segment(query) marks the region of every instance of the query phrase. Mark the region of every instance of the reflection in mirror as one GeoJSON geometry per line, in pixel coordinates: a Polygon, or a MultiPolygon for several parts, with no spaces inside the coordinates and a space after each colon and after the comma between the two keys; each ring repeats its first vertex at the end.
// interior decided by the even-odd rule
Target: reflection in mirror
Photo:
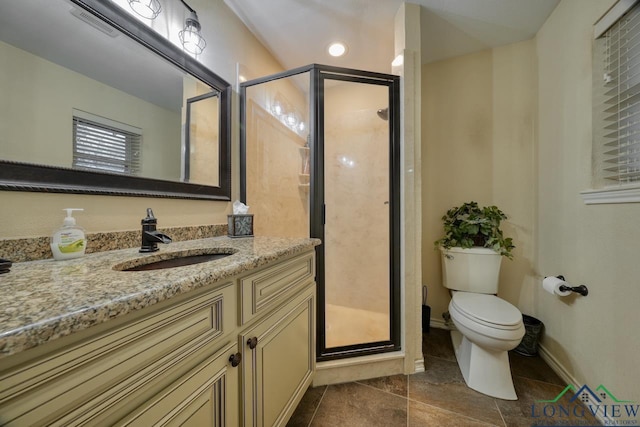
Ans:
{"type": "Polygon", "coordinates": [[[218,140],[218,119],[219,101],[216,93],[208,93],[187,99],[187,117],[185,147],[185,167],[184,180],[188,182],[209,185],[217,185],[218,179],[217,175],[218,155],[217,146],[209,142],[218,140]]]}
{"type": "Polygon", "coordinates": [[[116,5],[98,0],[25,0],[0,7],[0,61],[3,65],[3,77],[0,81],[0,163],[0,189],[25,189],[37,191],[63,191],[74,186],[74,192],[109,194],[114,186],[118,194],[159,195],[230,200],[229,141],[229,85],[151,29],[144,26],[116,5]],[[101,21],[84,8],[91,8],[103,17],[101,21]],[[126,35],[133,33],[139,40],[126,35]]]}

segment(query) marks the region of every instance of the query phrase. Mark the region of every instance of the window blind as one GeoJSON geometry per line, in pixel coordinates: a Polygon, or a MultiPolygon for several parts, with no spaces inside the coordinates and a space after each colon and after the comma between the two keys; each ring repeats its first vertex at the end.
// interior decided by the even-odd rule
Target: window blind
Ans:
{"type": "Polygon", "coordinates": [[[135,175],[140,172],[140,156],[141,134],[117,128],[111,125],[99,123],[85,118],[73,115],[73,167],[81,169],[135,175]]]}
{"type": "Polygon", "coordinates": [[[595,43],[594,62],[594,109],[594,159],[596,179],[603,185],[640,183],[640,4],[636,4],[599,36],[595,43]]]}

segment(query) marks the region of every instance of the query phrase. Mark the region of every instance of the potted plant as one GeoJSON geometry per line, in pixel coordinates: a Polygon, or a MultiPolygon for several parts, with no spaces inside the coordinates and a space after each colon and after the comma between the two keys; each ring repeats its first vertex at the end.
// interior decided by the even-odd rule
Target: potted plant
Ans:
{"type": "Polygon", "coordinates": [[[496,206],[491,206],[480,208],[476,202],[472,201],[459,206],[449,209],[443,217],[445,236],[435,241],[436,248],[443,248],[448,249],[452,247],[470,248],[476,246],[488,248],[510,259],[514,258],[511,251],[514,247],[511,238],[505,238],[499,224],[508,217],[496,206]]]}

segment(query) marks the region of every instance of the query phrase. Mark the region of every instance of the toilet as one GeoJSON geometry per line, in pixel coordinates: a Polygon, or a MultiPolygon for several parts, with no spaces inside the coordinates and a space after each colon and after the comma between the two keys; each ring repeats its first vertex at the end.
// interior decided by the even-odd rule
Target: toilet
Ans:
{"type": "Polygon", "coordinates": [[[490,249],[475,247],[467,249],[457,248],[441,249],[444,286],[451,290],[452,298],[449,307],[449,313],[457,330],[452,331],[451,335],[457,361],[468,387],[487,395],[506,400],[517,400],[510,369],[508,351],[517,347],[525,333],[521,312],[513,305],[495,296],[498,290],[498,280],[502,256],[490,249]]]}

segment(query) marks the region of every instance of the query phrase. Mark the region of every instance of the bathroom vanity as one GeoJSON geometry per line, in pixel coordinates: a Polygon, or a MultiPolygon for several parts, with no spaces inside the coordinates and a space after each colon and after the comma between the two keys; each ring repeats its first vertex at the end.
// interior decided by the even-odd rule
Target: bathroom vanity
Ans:
{"type": "Polygon", "coordinates": [[[236,239],[221,237],[170,244],[152,255],[141,255],[134,249],[105,252],[66,262],[38,261],[15,264],[10,273],[0,277],[4,296],[0,305],[0,425],[154,425],[266,426],[285,425],[310,383],[315,371],[315,297],[314,247],[321,243],[315,239],[248,238],[236,239]],[[147,271],[121,271],[126,268],[148,262],[215,252],[229,254],[221,259],[187,266],[147,271]]]}

